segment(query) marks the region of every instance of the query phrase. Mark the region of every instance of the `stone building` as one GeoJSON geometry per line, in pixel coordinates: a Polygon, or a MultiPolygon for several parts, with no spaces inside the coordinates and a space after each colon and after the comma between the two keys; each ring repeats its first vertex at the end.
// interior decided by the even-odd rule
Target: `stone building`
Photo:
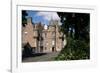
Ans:
{"type": "Polygon", "coordinates": [[[66,44],[65,37],[61,31],[58,29],[60,29],[60,25],[58,23],[60,22],[56,20],[51,20],[49,24],[49,25],[42,24],[41,22],[37,23],[32,23],[32,18],[27,18],[27,24],[25,24],[25,27],[22,27],[22,47],[24,47],[27,43],[31,46],[33,54],[34,53],[45,53],[52,52],[61,51],[62,49],[65,45],[66,44]]]}

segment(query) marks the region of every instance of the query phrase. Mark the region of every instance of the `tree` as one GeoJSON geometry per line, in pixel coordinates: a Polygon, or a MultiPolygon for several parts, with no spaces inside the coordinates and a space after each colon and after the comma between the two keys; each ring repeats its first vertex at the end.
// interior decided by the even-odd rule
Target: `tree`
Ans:
{"type": "Polygon", "coordinates": [[[27,10],[22,10],[22,26],[25,27],[25,25],[27,22],[26,16],[28,16],[27,12],[25,11],[27,10]]]}
{"type": "Polygon", "coordinates": [[[79,38],[83,39],[87,39],[89,42],[88,38],[89,40],[89,33],[90,29],[89,28],[90,24],[89,26],[90,22],[90,15],[87,13],[68,13],[58,12],[59,17],[61,18],[62,26],[61,25],[63,33],[67,35],[65,36],[68,36],[68,32],[70,32],[70,36],[72,36],[73,33],[75,33],[75,39],[79,39],[79,38]],[[74,29],[76,31],[73,32],[74,29]]]}
{"type": "Polygon", "coordinates": [[[89,30],[90,24],[89,26],[90,22],[90,15],[87,13],[70,13],[58,12],[58,14],[61,19],[62,24],[61,26],[61,30],[66,36],[67,43],[65,47],[63,48],[61,52],[58,56],[58,57],[55,58],[58,60],[71,60],[75,59],[73,60],[82,59],[89,59],[90,57],[90,45],[89,36],[90,28],[89,30]],[[74,33],[74,37],[73,35],[74,33]]]}

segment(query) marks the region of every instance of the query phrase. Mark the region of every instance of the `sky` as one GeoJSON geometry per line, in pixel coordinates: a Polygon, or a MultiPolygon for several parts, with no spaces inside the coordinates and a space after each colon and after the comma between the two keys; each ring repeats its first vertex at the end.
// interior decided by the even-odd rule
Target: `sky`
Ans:
{"type": "Polygon", "coordinates": [[[32,21],[33,23],[37,23],[41,22],[42,24],[49,25],[49,21],[52,19],[53,20],[59,20],[60,22],[60,18],[57,13],[58,12],[46,12],[40,11],[42,12],[38,11],[35,11],[29,10],[27,11],[28,15],[27,17],[32,17],[32,21]]]}

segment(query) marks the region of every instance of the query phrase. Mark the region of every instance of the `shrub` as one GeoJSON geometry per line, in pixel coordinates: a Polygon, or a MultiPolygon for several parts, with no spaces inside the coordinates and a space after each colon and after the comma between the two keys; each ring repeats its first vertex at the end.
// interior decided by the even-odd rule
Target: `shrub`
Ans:
{"type": "Polygon", "coordinates": [[[89,43],[87,43],[83,40],[75,40],[71,38],[66,39],[68,40],[68,41],[67,45],[63,48],[59,55],[54,59],[59,60],[75,60],[88,59],[90,58],[90,50],[89,43]]]}

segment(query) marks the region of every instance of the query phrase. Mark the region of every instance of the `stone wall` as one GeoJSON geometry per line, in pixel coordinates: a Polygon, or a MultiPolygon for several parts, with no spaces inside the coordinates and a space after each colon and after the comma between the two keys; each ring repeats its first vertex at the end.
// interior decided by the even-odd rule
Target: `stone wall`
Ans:
{"type": "Polygon", "coordinates": [[[47,26],[45,30],[45,26],[44,25],[40,23],[32,24],[31,18],[30,17],[27,21],[27,23],[25,27],[22,27],[22,44],[29,43],[31,47],[33,47],[34,50],[35,48],[35,52],[52,52],[61,51],[64,45],[62,40],[63,34],[59,29],[60,26],[59,26],[56,21],[55,24],[53,20],[53,23],[47,26]]]}

